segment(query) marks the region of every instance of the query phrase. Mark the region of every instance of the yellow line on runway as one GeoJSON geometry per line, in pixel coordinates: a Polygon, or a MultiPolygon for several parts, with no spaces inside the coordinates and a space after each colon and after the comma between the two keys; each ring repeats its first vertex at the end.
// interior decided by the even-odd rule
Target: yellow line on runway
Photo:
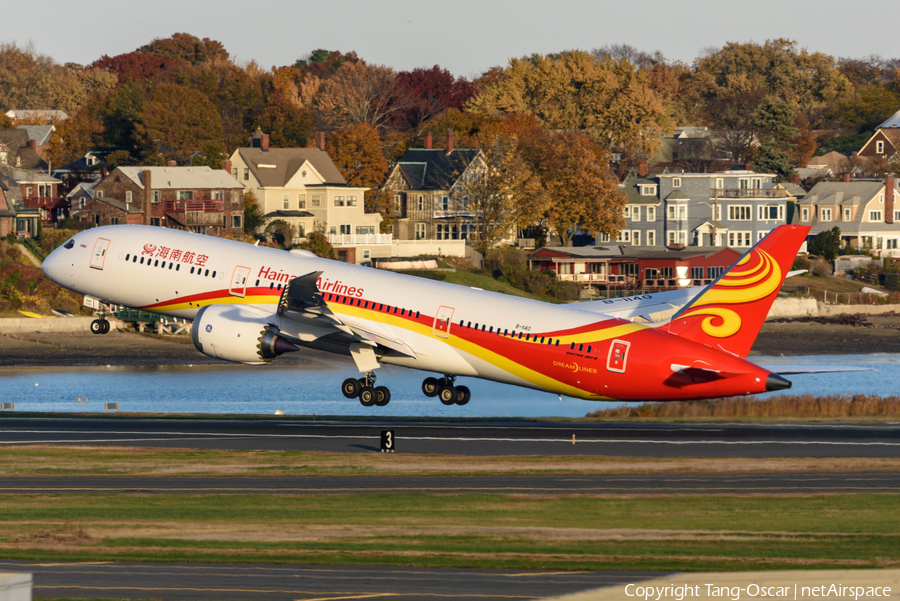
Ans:
{"type": "Polygon", "coordinates": [[[367,594],[350,596],[330,597],[324,597],[310,598],[296,601],[334,601],[348,599],[359,599],[390,596],[395,596],[398,594],[392,593],[378,593],[374,594],[367,594]]]}

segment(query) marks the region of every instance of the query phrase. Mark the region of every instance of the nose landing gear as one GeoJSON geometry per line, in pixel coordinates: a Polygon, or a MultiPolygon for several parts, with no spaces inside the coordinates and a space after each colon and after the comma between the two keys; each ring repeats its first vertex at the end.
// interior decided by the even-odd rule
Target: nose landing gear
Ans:
{"type": "Polygon", "coordinates": [[[343,394],[346,398],[358,398],[361,404],[366,407],[375,406],[384,406],[388,404],[391,398],[390,390],[384,386],[374,387],[376,379],[375,373],[370,371],[365,373],[364,377],[359,379],[349,378],[342,383],[341,390],[343,394]]]}
{"type": "Polygon", "coordinates": [[[100,318],[92,321],[90,325],[90,330],[92,334],[107,334],[110,330],[110,325],[109,321],[105,319],[105,316],[101,314],[100,318]]]}

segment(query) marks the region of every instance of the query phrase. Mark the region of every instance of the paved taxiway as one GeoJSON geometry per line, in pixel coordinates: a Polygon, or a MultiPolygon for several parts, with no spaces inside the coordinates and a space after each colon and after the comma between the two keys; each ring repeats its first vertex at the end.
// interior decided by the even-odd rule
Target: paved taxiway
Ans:
{"type": "Polygon", "coordinates": [[[366,420],[330,418],[313,420],[265,419],[179,419],[116,417],[4,417],[0,422],[0,445],[37,444],[138,446],[241,450],[256,449],[350,452],[378,452],[381,430],[394,429],[397,452],[479,455],[526,455],[689,456],[794,457],[900,457],[900,423],[780,423],[768,424],[714,423],[562,423],[533,420],[502,421],[464,420],[417,421],[400,419],[366,420]]]}
{"type": "Polygon", "coordinates": [[[604,476],[582,475],[552,476],[426,477],[315,477],[120,477],[116,476],[34,477],[5,477],[0,480],[0,494],[45,494],[127,493],[152,494],[182,493],[191,494],[315,494],[392,493],[492,493],[526,495],[564,494],[569,495],[662,495],[896,493],[900,492],[900,473],[893,471],[855,472],[652,475],[646,476],[604,476]]]}
{"type": "Polygon", "coordinates": [[[164,600],[238,599],[295,600],[303,601],[389,597],[403,601],[449,599],[532,599],[651,579],[665,575],[658,572],[557,572],[463,569],[439,569],[379,567],[168,563],[76,563],[0,561],[0,572],[33,572],[35,597],[112,598],[150,598],[164,600]]]}

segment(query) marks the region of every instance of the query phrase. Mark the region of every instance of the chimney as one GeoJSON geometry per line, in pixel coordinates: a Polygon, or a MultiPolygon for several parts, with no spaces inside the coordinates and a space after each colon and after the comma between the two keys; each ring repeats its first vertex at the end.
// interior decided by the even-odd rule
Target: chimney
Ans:
{"type": "Polygon", "coordinates": [[[842,181],[845,183],[850,183],[851,179],[851,175],[850,172],[846,172],[842,174],[842,181]]]}
{"type": "Polygon", "coordinates": [[[223,170],[229,175],[233,174],[232,173],[232,162],[228,160],[224,160],[223,162],[222,160],[222,170],[223,170]]]}
{"type": "Polygon", "coordinates": [[[172,167],[173,167],[177,166],[177,162],[174,160],[170,160],[167,162],[167,166],[172,167]]]}
{"type": "Polygon", "coordinates": [[[36,153],[37,149],[36,140],[30,138],[27,142],[27,148],[28,148],[36,153]]]}
{"type": "Polygon", "coordinates": [[[794,173],[796,174],[791,174],[789,177],[789,181],[794,184],[799,185],[799,174],[794,173]]]}
{"type": "Polygon", "coordinates": [[[100,169],[101,175],[102,179],[103,178],[107,177],[108,173],[108,169],[106,165],[101,165],[100,169]]]}
{"type": "Polygon", "coordinates": [[[268,151],[269,147],[269,134],[264,134],[261,136],[260,143],[260,147],[262,151],[268,151]]]}
{"type": "Polygon", "coordinates": [[[638,173],[639,177],[646,177],[649,173],[649,161],[646,159],[640,159],[638,167],[638,173]]]}
{"type": "Polygon", "coordinates": [[[885,173],[885,203],[884,207],[885,213],[885,223],[894,224],[894,207],[895,185],[894,173],[885,173]]]}
{"type": "Polygon", "coordinates": [[[448,155],[452,153],[454,149],[454,133],[453,129],[447,129],[446,153],[448,155]]]}
{"type": "Polygon", "coordinates": [[[425,149],[433,149],[433,133],[430,131],[426,132],[425,131],[424,146],[425,149]]]}
{"type": "Polygon", "coordinates": [[[322,151],[325,151],[325,133],[321,131],[317,131],[315,134],[315,146],[322,151]]]}
{"type": "Polygon", "coordinates": [[[150,225],[151,203],[151,199],[152,193],[151,188],[152,184],[151,177],[151,173],[149,169],[141,171],[141,177],[144,188],[143,191],[143,225],[150,225]]]}
{"type": "Polygon", "coordinates": [[[752,167],[750,162],[748,162],[744,164],[744,170],[748,171],[752,171],[752,167]]]}

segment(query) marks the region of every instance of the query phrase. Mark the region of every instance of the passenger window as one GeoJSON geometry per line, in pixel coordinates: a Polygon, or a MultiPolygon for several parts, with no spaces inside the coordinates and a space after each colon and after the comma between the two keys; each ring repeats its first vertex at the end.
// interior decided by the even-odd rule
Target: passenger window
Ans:
{"type": "Polygon", "coordinates": [[[544,342],[545,337],[541,337],[540,343],[543,344],[544,342]]]}
{"type": "Polygon", "coordinates": [[[193,274],[194,274],[195,269],[196,268],[192,266],[191,269],[190,273],[193,274]]]}
{"type": "MultiPolygon", "coordinates": [[[[207,277],[209,276],[209,272],[208,268],[205,272],[205,276],[207,277]]],[[[280,283],[279,285],[279,290],[280,288],[280,283]]]]}
{"type": "Polygon", "coordinates": [[[176,271],[180,271],[180,264],[181,263],[177,264],[175,269],[176,271]]]}
{"type": "Polygon", "coordinates": [[[397,314],[398,308],[399,307],[394,307],[393,309],[393,313],[396,314],[397,314]]]}
{"type": "Polygon", "coordinates": [[[402,315],[400,316],[404,316],[405,314],[405,309],[402,309],[400,314],[402,315]]]}
{"type": "Polygon", "coordinates": [[[477,331],[479,327],[479,324],[476,322],[474,327],[477,331]]]}
{"type": "Polygon", "coordinates": [[[130,260],[130,253],[128,255],[127,253],[125,259],[126,261],[126,262],[130,260]]]}
{"type": "Polygon", "coordinates": [[[418,310],[415,315],[415,318],[418,319],[420,314],[420,313],[418,310]]]}
{"type": "Polygon", "coordinates": [[[157,267],[159,265],[159,261],[157,260],[155,260],[154,265],[154,267],[157,267]]]}
{"type": "Polygon", "coordinates": [[[365,309],[368,309],[369,304],[368,301],[365,301],[364,306],[365,309]]]}
{"type": "Polygon", "coordinates": [[[213,271],[212,276],[214,279],[216,275],[216,271],[213,271]]]}
{"type": "Polygon", "coordinates": [[[138,258],[137,255],[135,255],[132,260],[133,263],[136,263],[138,258]]]}
{"type": "Polygon", "coordinates": [[[560,342],[557,338],[555,345],[557,347],[559,346],[559,342],[560,342]]]}
{"type": "Polygon", "coordinates": [[[579,352],[583,351],[584,346],[583,344],[579,344],[579,352]]]}
{"type": "Polygon", "coordinates": [[[140,264],[144,264],[144,257],[141,257],[140,264]]]}
{"type": "Polygon", "coordinates": [[[174,263],[170,263],[168,269],[171,270],[172,270],[172,269],[174,265],[174,263]]]}
{"type": "Polygon", "coordinates": [[[468,322],[466,327],[469,328],[473,327],[472,326],[472,322],[468,322]]]}
{"type": "Polygon", "coordinates": [[[493,333],[493,327],[491,326],[488,331],[488,333],[493,333]]]}
{"type": "Polygon", "coordinates": [[[274,287],[274,282],[270,282],[270,289],[273,289],[274,287]]]}
{"type": "Polygon", "coordinates": [[[587,353],[591,353],[592,347],[589,345],[587,348],[587,353]]]}
{"type": "Polygon", "coordinates": [[[161,266],[161,268],[165,269],[166,263],[165,261],[162,261],[161,266]]]}
{"type": "Polygon", "coordinates": [[[518,338],[521,339],[523,338],[524,333],[520,331],[518,335],[518,338]]]}

